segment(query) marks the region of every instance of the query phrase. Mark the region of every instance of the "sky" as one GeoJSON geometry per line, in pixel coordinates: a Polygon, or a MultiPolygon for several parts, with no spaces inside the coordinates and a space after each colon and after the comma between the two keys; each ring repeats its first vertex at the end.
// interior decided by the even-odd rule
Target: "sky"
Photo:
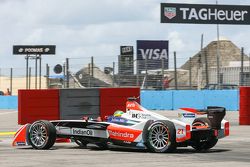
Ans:
{"type": "MultiPolygon", "coordinates": [[[[56,45],[56,55],[47,55],[43,56],[42,67],[47,63],[51,66],[65,62],[65,58],[70,58],[70,63],[72,66],[79,67],[85,66],[90,60],[90,56],[94,57],[95,64],[102,67],[112,65],[112,62],[118,62],[119,49],[121,45],[132,45],[136,48],[136,40],[169,40],[169,50],[170,64],[175,50],[177,53],[178,66],[182,64],[190,57],[197,53],[200,49],[200,44],[201,34],[204,34],[204,46],[216,39],[216,25],[178,24],[164,24],[160,23],[160,3],[186,3],[215,4],[216,0],[118,0],[35,0],[0,0],[0,68],[25,68],[25,60],[23,55],[12,55],[12,49],[13,45],[56,45]]],[[[220,35],[229,39],[239,47],[244,47],[247,54],[250,53],[250,28],[246,25],[220,25],[220,35]]],[[[250,5],[250,0],[218,0],[218,4],[225,4],[250,5]]],[[[30,66],[34,66],[33,61],[30,66]]]]}

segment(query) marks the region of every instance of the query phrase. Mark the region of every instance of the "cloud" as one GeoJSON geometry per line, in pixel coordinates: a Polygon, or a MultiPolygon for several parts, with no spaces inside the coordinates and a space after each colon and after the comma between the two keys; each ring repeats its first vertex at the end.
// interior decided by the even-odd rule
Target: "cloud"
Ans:
{"type": "MultiPolygon", "coordinates": [[[[173,24],[160,24],[160,2],[177,3],[203,3],[214,4],[215,0],[182,0],[176,1],[170,0],[166,1],[158,0],[125,0],[121,1],[113,0],[70,0],[0,0],[0,24],[1,28],[0,35],[0,67],[25,67],[25,62],[23,56],[12,56],[12,44],[53,44],[57,45],[57,55],[53,56],[44,56],[43,60],[43,64],[48,63],[52,65],[63,62],[66,57],[72,58],[71,63],[84,65],[88,63],[91,56],[95,56],[95,60],[101,67],[114,61],[117,62],[117,57],[120,45],[136,45],[136,40],[170,40],[170,51],[178,51],[179,62],[184,63],[186,59],[199,51],[200,47],[200,37],[203,32],[205,45],[212,41],[216,36],[216,25],[195,25],[173,24]],[[82,59],[75,59],[80,56],[82,59]]],[[[250,43],[247,38],[250,34],[246,26],[227,26],[220,26],[221,35],[233,40],[237,44],[248,47],[250,43]]],[[[232,5],[235,1],[219,0],[220,4],[226,3],[232,5]]],[[[248,4],[247,0],[236,1],[238,4],[248,4]]]]}

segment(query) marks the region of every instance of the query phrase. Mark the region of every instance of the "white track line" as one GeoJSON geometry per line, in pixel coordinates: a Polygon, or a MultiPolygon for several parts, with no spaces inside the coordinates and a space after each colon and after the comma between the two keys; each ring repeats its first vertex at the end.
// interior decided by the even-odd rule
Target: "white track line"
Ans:
{"type": "Polygon", "coordinates": [[[17,111],[2,112],[0,110],[0,115],[4,115],[8,114],[17,113],[17,111]]]}

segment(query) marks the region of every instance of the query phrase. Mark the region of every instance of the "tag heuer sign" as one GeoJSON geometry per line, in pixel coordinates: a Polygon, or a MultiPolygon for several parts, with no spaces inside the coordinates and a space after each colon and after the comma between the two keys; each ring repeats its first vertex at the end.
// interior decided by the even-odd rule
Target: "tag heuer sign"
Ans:
{"type": "Polygon", "coordinates": [[[13,54],[16,55],[28,55],[32,54],[37,55],[48,54],[46,55],[53,54],[54,56],[56,47],[55,45],[14,45],[13,48],[13,54]]]}
{"type": "Polygon", "coordinates": [[[176,15],[176,8],[169,7],[165,7],[164,10],[164,14],[167,18],[171,19],[175,17],[176,15]]]}
{"type": "Polygon", "coordinates": [[[249,25],[250,23],[250,6],[236,5],[223,5],[193,4],[189,4],[169,3],[161,3],[161,23],[180,23],[203,24],[242,24],[249,25]]]}

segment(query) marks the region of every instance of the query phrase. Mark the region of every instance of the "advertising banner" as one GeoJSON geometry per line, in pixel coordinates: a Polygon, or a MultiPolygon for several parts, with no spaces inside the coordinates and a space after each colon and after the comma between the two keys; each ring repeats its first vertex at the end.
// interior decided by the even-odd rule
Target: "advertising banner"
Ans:
{"type": "Polygon", "coordinates": [[[120,46],[120,55],[133,55],[134,54],[133,51],[133,46],[120,46]]]}
{"type": "Polygon", "coordinates": [[[149,40],[137,40],[137,57],[138,71],[140,72],[145,70],[145,69],[149,70],[160,69],[163,67],[164,69],[168,69],[169,56],[168,53],[168,41],[160,40],[161,41],[149,40]]]}
{"type": "Polygon", "coordinates": [[[120,54],[118,58],[119,65],[118,69],[118,73],[121,75],[133,75],[134,73],[134,55],[133,46],[120,46],[120,54]]]}
{"type": "Polygon", "coordinates": [[[54,45],[14,45],[13,48],[13,54],[16,55],[31,55],[29,54],[40,55],[44,54],[48,55],[53,54],[53,55],[55,54],[56,46],[54,45]]]}
{"type": "Polygon", "coordinates": [[[242,24],[249,25],[250,23],[250,6],[236,5],[221,5],[199,4],[190,4],[170,3],[161,3],[161,23],[181,23],[204,24],[242,24]]]}

